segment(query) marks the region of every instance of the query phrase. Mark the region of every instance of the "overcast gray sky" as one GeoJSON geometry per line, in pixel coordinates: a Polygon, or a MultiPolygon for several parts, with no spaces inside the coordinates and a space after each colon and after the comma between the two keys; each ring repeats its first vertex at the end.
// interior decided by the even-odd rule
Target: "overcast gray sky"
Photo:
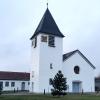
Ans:
{"type": "MultiPolygon", "coordinates": [[[[33,34],[43,15],[46,9],[46,4],[47,0],[0,0],[0,70],[5,71],[3,70],[12,71],[25,71],[23,72],[29,71],[30,67],[31,53],[31,42],[29,39],[33,34]]],[[[63,52],[66,53],[73,50],[78,49],[93,63],[96,68],[95,75],[99,75],[100,73],[100,22],[100,0],[49,0],[49,9],[62,33],[66,36],[64,39],[64,43],[63,48],[64,46],[63,52]]]]}

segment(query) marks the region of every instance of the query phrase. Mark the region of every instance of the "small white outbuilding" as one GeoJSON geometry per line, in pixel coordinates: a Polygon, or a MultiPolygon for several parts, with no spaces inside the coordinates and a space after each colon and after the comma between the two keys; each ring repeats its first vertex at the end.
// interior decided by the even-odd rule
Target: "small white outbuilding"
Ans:
{"type": "Polygon", "coordinates": [[[0,87],[2,87],[2,91],[11,91],[15,92],[22,91],[29,91],[29,86],[30,82],[29,84],[30,78],[30,73],[25,73],[27,72],[23,73],[25,72],[12,72],[4,71],[0,71],[0,87]]]}

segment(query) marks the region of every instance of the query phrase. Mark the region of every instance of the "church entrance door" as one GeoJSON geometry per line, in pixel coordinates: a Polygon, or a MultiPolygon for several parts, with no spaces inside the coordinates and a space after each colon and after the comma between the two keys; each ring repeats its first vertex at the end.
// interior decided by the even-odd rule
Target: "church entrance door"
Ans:
{"type": "Polygon", "coordinates": [[[81,82],[73,82],[72,85],[73,93],[80,93],[81,91],[81,82]]]}

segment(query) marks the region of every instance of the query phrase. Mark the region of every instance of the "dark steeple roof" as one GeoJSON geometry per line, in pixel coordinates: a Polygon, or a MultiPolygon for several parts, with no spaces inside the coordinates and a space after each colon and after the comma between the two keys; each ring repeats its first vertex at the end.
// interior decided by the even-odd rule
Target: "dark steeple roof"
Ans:
{"type": "Polygon", "coordinates": [[[47,9],[44,14],[35,32],[31,38],[29,39],[32,39],[40,33],[44,33],[54,35],[60,37],[64,37],[64,36],[60,31],[58,27],[51,14],[48,8],[47,9]]]}

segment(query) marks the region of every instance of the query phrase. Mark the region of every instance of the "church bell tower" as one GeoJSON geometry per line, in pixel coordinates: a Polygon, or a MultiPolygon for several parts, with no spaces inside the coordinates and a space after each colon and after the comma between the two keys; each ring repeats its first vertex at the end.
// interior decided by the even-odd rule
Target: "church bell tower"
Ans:
{"type": "Polygon", "coordinates": [[[58,71],[62,69],[62,65],[63,59],[62,61],[63,45],[63,38],[64,36],[60,31],[57,25],[50,12],[48,8],[47,8],[38,26],[36,30],[30,39],[32,44],[31,46],[32,52],[31,64],[30,79],[30,92],[39,93],[43,93],[45,89],[45,92],[50,92],[51,88],[50,84],[49,83],[50,78],[53,78],[58,71]]]}

